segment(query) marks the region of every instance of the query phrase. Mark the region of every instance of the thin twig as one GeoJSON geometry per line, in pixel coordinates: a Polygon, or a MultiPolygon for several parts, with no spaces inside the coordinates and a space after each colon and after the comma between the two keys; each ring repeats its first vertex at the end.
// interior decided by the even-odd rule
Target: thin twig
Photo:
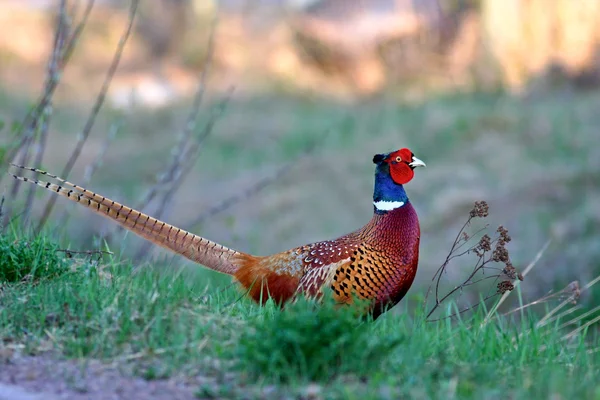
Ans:
{"type": "MultiPolygon", "coordinates": [[[[204,66],[199,78],[198,85],[188,116],[180,133],[177,141],[171,151],[173,155],[170,163],[166,166],[165,171],[157,174],[157,181],[148,191],[145,197],[132,208],[142,211],[152,202],[161,191],[172,191],[176,181],[180,180],[188,152],[197,123],[198,116],[206,91],[207,81],[212,64],[216,31],[216,24],[217,20],[216,16],[213,20],[209,34],[207,49],[207,54],[204,66]]],[[[194,140],[199,144],[207,137],[211,130],[205,128],[200,136],[194,140]]],[[[121,233],[124,229],[120,226],[116,226],[112,232],[105,235],[104,239],[110,241],[111,236],[115,233],[121,233]]],[[[164,207],[160,206],[159,210],[164,207]]]]}
{"type": "MultiPolygon", "coordinates": [[[[442,264],[437,270],[432,278],[432,282],[437,279],[435,287],[436,299],[436,303],[439,303],[438,299],[439,287],[439,283],[442,274],[445,270],[456,247],[461,240],[461,236],[465,229],[470,223],[472,217],[469,217],[457,234],[455,238],[452,246],[445,260],[442,264]]],[[[432,288],[431,284],[428,288],[424,301],[424,306],[426,306],[429,296],[432,288]]]]}
{"type": "MultiPolygon", "coordinates": [[[[86,187],[90,182],[92,177],[98,168],[102,165],[105,156],[109,148],[116,136],[121,125],[120,121],[115,123],[111,124],[106,138],[95,158],[92,162],[85,167],[83,177],[80,186],[86,187]]],[[[62,215],[59,219],[62,225],[65,227],[71,214],[69,211],[73,209],[69,207],[64,209],[62,215]]]]}
{"type": "MultiPolygon", "coordinates": [[[[551,317],[555,314],[567,304],[573,301],[571,298],[568,298],[562,302],[556,307],[545,315],[536,325],[536,327],[540,327],[548,323],[551,317]]],[[[600,281],[600,275],[584,286],[578,293],[581,293],[587,290],[600,281]]]]}
{"type": "Polygon", "coordinates": [[[547,324],[561,319],[568,315],[580,310],[584,307],[583,306],[579,304],[577,304],[557,314],[551,318],[547,320],[546,319],[546,324],[539,326],[536,323],[536,329],[538,329],[543,326],[547,324]]]}
{"type": "MultiPolygon", "coordinates": [[[[135,205],[133,209],[144,211],[160,192],[166,192],[158,209],[157,219],[161,217],[170,196],[174,195],[183,178],[186,168],[191,168],[194,164],[189,162],[190,157],[194,157],[203,141],[212,131],[214,115],[210,118],[208,123],[198,137],[192,140],[197,123],[198,117],[206,91],[208,77],[211,70],[215,39],[217,18],[215,17],[212,23],[208,39],[207,54],[198,82],[198,86],[188,115],[176,143],[171,151],[173,155],[164,172],[157,174],[157,181],[149,190],[144,198],[135,205]]],[[[110,237],[115,233],[123,231],[123,227],[117,226],[112,232],[105,236],[105,240],[110,241],[110,237]]],[[[148,245],[142,245],[141,252],[148,245]]],[[[226,101],[230,100],[228,94],[226,101]]]]}
{"type": "MultiPolygon", "coordinates": [[[[98,95],[82,131],[78,138],[77,143],[71,155],[60,176],[66,179],[69,175],[83,148],[88,138],[97,116],[101,108],[115,73],[117,69],[126,44],[131,33],[137,9],[140,0],[132,0],[129,13],[127,26],[119,41],[112,61],[98,95]]],[[[49,198],[39,223],[36,229],[39,232],[45,224],[56,202],[57,196],[53,196],[49,198]]]]}
{"type": "MultiPolygon", "coordinates": [[[[182,160],[180,170],[168,189],[164,193],[158,207],[154,217],[158,219],[162,218],[170,203],[182,184],[195,163],[199,155],[201,146],[205,138],[207,138],[212,131],[216,122],[220,119],[230,98],[228,95],[223,102],[217,107],[217,111],[211,116],[202,132],[199,136],[182,155],[182,160]]],[[[136,254],[135,258],[141,259],[145,255],[149,254],[150,242],[144,242],[136,254]]]]}
{"type": "MultiPolygon", "coordinates": [[[[82,19],[76,27],[63,52],[59,66],[61,72],[55,77],[59,78],[55,80],[50,80],[50,84],[46,88],[44,92],[34,107],[31,108],[21,124],[22,129],[27,126],[28,131],[32,131],[36,129],[41,114],[52,96],[58,85],[63,71],[86,25],[94,5],[94,0],[89,0],[82,19]]],[[[11,151],[7,153],[6,159],[13,162],[17,154],[26,146],[29,139],[29,134],[21,135],[21,140],[18,145],[14,147],[11,151]]],[[[4,177],[0,175],[0,183],[4,177]]]]}
{"type": "MultiPolygon", "coordinates": [[[[515,308],[506,312],[502,314],[497,314],[497,316],[502,316],[504,317],[514,313],[536,305],[545,303],[550,301],[564,294],[565,290],[564,291],[549,294],[531,302],[515,308]]],[[[574,296],[572,295],[568,297],[571,302],[575,300],[574,296]]]]}
{"type": "MultiPolygon", "coordinates": [[[[467,234],[466,229],[474,218],[484,218],[488,216],[489,207],[485,201],[475,202],[473,209],[470,212],[467,220],[459,230],[454,240],[450,250],[441,266],[437,270],[432,279],[423,303],[423,308],[426,312],[428,296],[433,291],[435,295],[435,302],[431,308],[426,314],[425,320],[430,322],[455,317],[464,312],[475,308],[500,294],[506,294],[514,289],[515,285],[506,279],[496,284],[496,292],[485,296],[482,300],[470,306],[444,317],[433,319],[429,319],[443,303],[460,292],[459,299],[465,288],[492,279],[497,282],[503,276],[510,279],[523,280],[523,275],[519,274],[511,262],[509,252],[505,245],[511,241],[507,230],[500,225],[496,231],[497,235],[493,240],[488,234],[481,235],[477,243],[464,249],[474,236],[467,234]],[[472,253],[477,256],[477,260],[471,270],[463,281],[442,295],[440,288],[442,276],[446,273],[451,261],[472,253]],[[505,264],[501,269],[487,265],[494,262],[505,264]],[[498,271],[498,274],[486,275],[486,271],[498,271]]],[[[477,236],[488,227],[487,223],[484,228],[477,230],[474,235],[477,236]]]]}
{"type": "MultiPolygon", "coordinates": [[[[185,153],[192,138],[192,135],[196,128],[199,111],[203,101],[207,84],[208,75],[212,65],[216,27],[216,16],[212,24],[208,39],[207,56],[204,67],[200,75],[198,86],[189,114],[182,129],[177,142],[172,150],[173,157],[165,172],[158,174],[159,178],[156,183],[148,192],[146,196],[134,208],[138,210],[144,210],[154,199],[159,192],[163,189],[165,184],[174,180],[182,169],[182,165],[185,159],[185,153]]],[[[204,140],[205,136],[197,140],[204,140]]]]}
{"type": "Polygon", "coordinates": [[[4,193],[3,193],[0,199],[0,232],[1,234],[4,230],[4,218],[3,220],[4,207],[5,197],[4,193]]]}
{"type": "MultiPolygon", "coordinates": [[[[4,159],[11,161],[15,161],[16,157],[21,153],[22,156],[19,164],[25,164],[29,156],[29,148],[34,134],[37,130],[39,124],[44,117],[43,113],[50,101],[60,81],[64,69],[86,25],[94,4],[94,0],[89,0],[87,7],[81,20],[78,24],[74,31],[61,55],[60,61],[57,65],[59,72],[49,77],[43,93],[35,106],[31,108],[21,124],[19,134],[21,138],[18,144],[10,149],[4,159]]],[[[23,211],[14,216],[10,210],[6,212],[2,223],[6,226],[9,222],[12,223],[16,218],[21,216],[23,211]]],[[[11,198],[16,197],[19,189],[18,182],[13,183],[13,189],[10,194],[11,198]]],[[[0,175],[0,184],[5,176],[0,175]]]]}
{"type": "MultiPolygon", "coordinates": [[[[66,38],[69,36],[66,9],[66,0],[61,0],[58,13],[52,54],[48,64],[46,90],[60,80],[60,64],[66,42],[66,38]]],[[[41,168],[43,156],[45,152],[50,122],[53,109],[52,101],[54,97],[50,96],[41,114],[41,123],[39,137],[39,142],[33,146],[34,168],[38,169],[41,168]]],[[[36,189],[33,185],[29,187],[26,199],[23,217],[25,223],[27,223],[33,206],[34,194],[36,189]]],[[[35,173],[32,179],[37,179],[37,173],[35,173]]]]}
{"type": "Polygon", "coordinates": [[[443,320],[456,317],[460,314],[464,313],[464,312],[472,310],[487,302],[489,300],[499,295],[499,293],[495,293],[488,296],[487,296],[478,302],[464,308],[454,313],[441,317],[433,319],[429,319],[426,321],[430,322],[434,322],[443,320]]]}
{"type": "MultiPolygon", "coordinates": [[[[94,5],[94,0],[88,0],[87,6],[85,10],[82,18],[79,24],[75,28],[70,40],[69,40],[62,57],[62,68],[64,68],[66,64],[70,59],[82,33],[84,28],[86,25],[94,5]]],[[[72,14],[73,16],[77,9],[73,6],[72,14]]]]}
{"type": "Polygon", "coordinates": [[[597,322],[600,321],[600,315],[587,322],[583,325],[567,334],[562,337],[562,340],[567,340],[571,338],[578,333],[586,329],[597,322]]]}
{"type": "MultiPolygon", "coordinates": [[[[524,278],[533,268],[537,263],[547,249],[553,239],[548,239],[542,248],[538,252],[534,258],[530,263],[525,269],[522,274],[524,278]]],[[[511,291],[509,291],[504,293],[500,300],[492,307],[486,316],[481,326],[482,328],[487,325],[496,311],[499,307],[506,299],[510,295],[511,291]]],[[[516,279],[512,281],[515,287],[520,284],[520,280],[516,279]]]]}
{"type": "Polygon", "coordinates": [[[288,173],[304,158],[312,154],[314,150],[318,147],[317,144],[321,142],[326,135],[322,135],[321,140],[315,141],[304,150],[299,157],[281,167],[272,175],[263,178],[242,192],[234,195],[226,199],[198,215],[188,226],[193,227],[199,225],[215,215],[224,211],[243,201],[244,201],[255,195],[271,184],[279,180],[288,173]]]}
{"type": "Polygon", "coordinates": [[[291,162],[281,167],[272,175],[264,177],[254,184],[240,193],[232,196],[211,207],[200,214],[188,224],[191,227],[199,225],[218,214],[223,212],[239,203],[248,199],[255,195],[290,172],[297,162],[291,162]]]}
{"type": "Polygon", "coordinates": [[[581,320],[586,318],[600,310],[600,305],[599,305],[590,310],[589,310],[582,314],[560,325],[555,328],[557,330],[562,329],[570,325],[572,325],[580,321],[581,320]]]}
{"type": "Polygon", "coordinates": [[[270,176],[264,177],[254,184],[240,193],[232,196],[213,206],[206,211],[200,214],[187,225],[190,227],[197,226],[217,214],[227,210],[235,205],[252,197],[273,183],[279,180],[288,173],[303,159],[311,155],[314,151],[324,140],[327,136],[327,132],[313,142],[294,160],[282,166],[278,169],[270,176]]]}
{"type": "Polygon", "coordinates": [[[82,179],[82,184],[85,186],[89,184],[93,176],[97,170],[102,164],[105,156],[110,146],[116,137],[121,126],[121,122],[119,121],[112,124],[109,129],[107,136],[104,142],[100,148],[95,159],[89,164],[85,167],[84,172],[82,179]]]}
{"type": "Polygon", "coordinates": [[[101,260],[104,255],[113,255],[114,253],[110,251],[106,250],[94,250],[78,251],[67,249],[57,249],[56,252],[64,252],[67,258],[71,258],[75,255],[83,255],[88,256],[91,260],[91,256],[96,256],[95,262],[97,263],[101,260]]]}

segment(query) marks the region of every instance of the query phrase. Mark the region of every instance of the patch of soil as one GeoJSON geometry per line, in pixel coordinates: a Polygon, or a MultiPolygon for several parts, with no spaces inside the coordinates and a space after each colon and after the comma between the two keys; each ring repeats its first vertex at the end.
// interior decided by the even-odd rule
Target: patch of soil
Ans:
{"type": "MultiPolygon", "coordinates": [[[[24,394],[18,398],[34,398],[82,400],[153,399],[186,400],[199,398],[194,394],[198,391],[202,378],[173,378],[158,380],[146,380],[134,376],[122,367],[113,367],[94,360],[79,361],[75,360],[61,360],[49,354],[35,356],[27,356],[15,355],[8,360],[3,361],[0,365],[0,399],[4,399],[2,392],[2,384],[14,386],[22,389],[30,394],[39,394],[35,397],[24,394]]],[[[17,394],[17,389],[13,388],[17,394]]]]}

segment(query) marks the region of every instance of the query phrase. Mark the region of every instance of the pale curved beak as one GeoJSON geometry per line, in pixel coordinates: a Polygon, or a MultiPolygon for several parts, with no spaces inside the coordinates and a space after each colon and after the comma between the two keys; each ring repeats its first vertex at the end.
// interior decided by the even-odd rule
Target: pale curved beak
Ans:
{"type": "Polygon", "coordinates": [[[426,167],[426,165],[424,162],[417,158],[413,156],[412,158],[412,162],[408,164],[413,168],[418,167],[426,167]]]}

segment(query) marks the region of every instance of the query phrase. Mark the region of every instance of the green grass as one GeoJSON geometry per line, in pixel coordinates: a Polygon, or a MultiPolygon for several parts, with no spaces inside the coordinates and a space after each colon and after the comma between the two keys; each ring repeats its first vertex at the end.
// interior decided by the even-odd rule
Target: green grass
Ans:
{"type": "Polygon", "coordinates": [[[60,254],[58,245],[45,236],[33,236],[19,234],[13,229],[10,233],[0,236],[0,282],[12,283],[22,281],[36,281],[43,278],[48,279],[54,278],[66,273],[68,270],[68,265],[66,261],[60,254]]]}
{"type": "MultiPolygon", "coordinates": [[[[482,328],[483,310],[456,322],[425,323],[419,308],[408,309],[406,301],[374,322],[355,317],[352,309],[339,309],[327,303],[321,307],[302,300],[281,311],[272,304],[260,307],[240,297],[240,293],[233,288],[218,290],[207,288],[204,275],[182,270],[160,273],[146,268],[134,274],[131,265],[109,258],[98,265],[84,260],[65,259],[70,268],[64,273],[38,274],[35,280],[4,281],[0,299],[0,342],[21,344],[25,353],[36,354],[51,350],[54,357],[100,359],[109,364],[126,365],[145,379],[158,379],[176,374],[209,376],[215,382],[197,388],[200,397],[232,397],[261,398],[264,388],[270,388],[273,397],[291,394],[304,395],[310,381],[319,386],[323,397],[344,399],[451,398],[600,398],[600,341],[593,330],[566,341],[562,337],[574,328],[556,329],[560,321],[543,328],[535,328],[536,315],[524,314],[517,320],[500,317],[482,328]]],[[[10,230],[2,239],[18,248],[31,239],[10,230]]],[[[26,257],[1,264],[10,270],[26,268],[26,257]]],[[[42,257],[56,257],[51,246],[42,257]]]]}

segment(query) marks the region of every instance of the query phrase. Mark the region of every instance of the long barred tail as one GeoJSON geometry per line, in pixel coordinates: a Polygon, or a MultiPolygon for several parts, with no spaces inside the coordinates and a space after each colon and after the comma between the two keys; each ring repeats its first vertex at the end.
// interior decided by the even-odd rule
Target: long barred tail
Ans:
{"type": "Polygon", "coordinates": [[[69,182],[61,178],[38,169],[11,164],[17,168],[35,172],[57,180],[61,185],[10,174],[16,179],[38,185],[80,204],[99,214],[115,221],[125,228],[150,241],[216,271],[231,275],[235,274],[241,265],[253,257],[248,254],[239,252],[161,221],[69,182]]]}

